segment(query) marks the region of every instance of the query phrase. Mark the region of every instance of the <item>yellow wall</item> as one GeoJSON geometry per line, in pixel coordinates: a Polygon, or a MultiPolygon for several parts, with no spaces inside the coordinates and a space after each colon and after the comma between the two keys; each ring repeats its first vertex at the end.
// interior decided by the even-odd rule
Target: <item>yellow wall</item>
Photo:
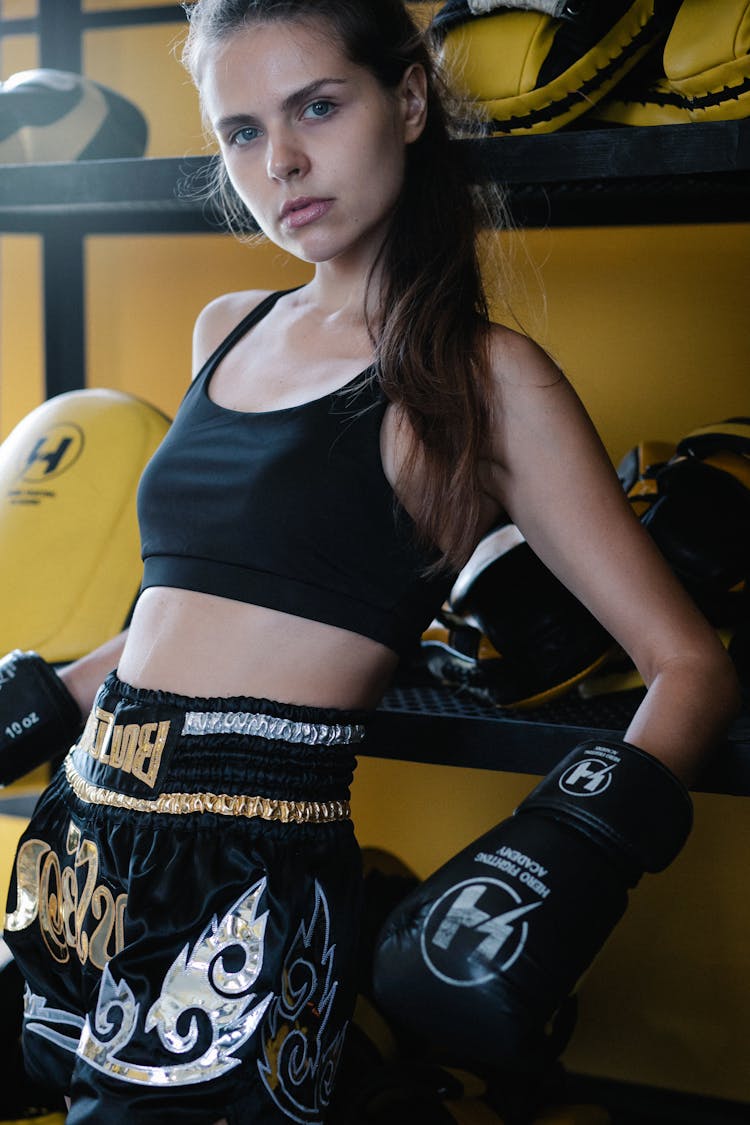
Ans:
{"type": "MultiPolygon", "coordinates": [[[[41,248],[35,236],[0,236],[0,437],[5,436],[16,422],[38,403],[43,393],[43,340],[41,334],[41,248]]],[[[4,40],[0,37],[0,80],[6,80],[12,73],[38,65],[37,40],[30,35],[4,40]]],[[[24,18],[35,13],[35,0],[4,0],[0,6],[0,14],[8,18],[24,18]]]]}
{"type": "MultiPolygon", "coordinates": [[[[676,438],[695,425],[732,414],[749,414],[747,286],[750,225],[525,232],[510,237],[519,274],[517,303],[526,323],[564,366],[592,414],[615,460],[641,436],[676,438]]],[[[582,1015],[566,1060],[582,1071],[750,1101],[747,1030],[750,1014],[750,909],[742,881],[750,849],[748,800],[698,796],[696,830],[683,855],[668,873],[645,881],[633,896],[632,908],[582,986],[582,1015]]],[[[247,248],[221,236],[91,237],[86,245],[89,384],[127,389],[173,413],[188,381],[191,324],[201,305],[221,291],[256,286],[295,286],[308,271],[271,247],[247,248]]],[[[354,807],[361,843],[391,848],[423,876],[514,807],[534,782],[531,777],[361,759],[355,782],[354,807]]],[[[114,86],[141,105],[151,123],[150,156],[203,151],[194,96],[172,54],[177,27],[160,25],[135,30],[98,32],[86,36],[85,65],[90,75],[114,86]]],[[[38,241],[32,236],[0,239],[0,423],[3,435],[40,399],[42,383],[38,241]]],[[[34,63],[34,42],[17,40],[2,51],[2,77],[34,63]]],[[[5,0],[3,14],[28,14],[33,0],[5,0]]],[[[90,7],[127,7],[125,0],[90,0],[90,7]]]]}

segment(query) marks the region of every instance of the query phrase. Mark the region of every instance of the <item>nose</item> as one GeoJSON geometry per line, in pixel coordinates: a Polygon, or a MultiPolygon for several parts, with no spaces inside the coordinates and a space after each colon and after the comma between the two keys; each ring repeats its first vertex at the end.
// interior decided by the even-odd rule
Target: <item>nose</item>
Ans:
{"type": "Polygon", "coordinates": [[[303,152],[292,136],[285,131],[274,136],[269,136],[267,147],[267,173],[270,179],[282,181],[303,175],[307,168],[307,160],[303,152]]]}

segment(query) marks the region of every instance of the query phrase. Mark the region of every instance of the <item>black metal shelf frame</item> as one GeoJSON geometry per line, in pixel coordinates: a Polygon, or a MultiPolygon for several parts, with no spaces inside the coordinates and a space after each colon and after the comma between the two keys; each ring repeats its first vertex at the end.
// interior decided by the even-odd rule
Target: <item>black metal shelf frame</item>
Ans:
{"type": "MultiPolygon", "coordinates": [[[[84,10],[80,0],[38,0],[38,16],[0,18],[0,37],[38,34],[40,42],[40,66],[82,72],[82,37],[87,31],[162,23],[184,23],[186,16],[181,2],[158,5],[134,5],[128,9],[84,10]]],[[[431,0],[408,0],[412,3],[427,3],[431,0]]]]}
{"type": "MultiPolygon", "coordinates": [[[[504,185],[514,221],[520,226],[597,226],[637,224],[736,222],[750,222],[750,118],[745,120],[632,129],[576,130],[551,134],[454,142],[457,153],[466,159],[475,179],[492,179],[504,185]]],[[[62,164],[4,166],[0,171],[0,229],[42,231],[47,223],[61,218],[79,220],[85,232],[152,230],[198,231],[218,228],[190,182],[205,178],[213,157],[187,156],[181,159],[165,158],[96,161],[62,164]]]]}
{"type": "MultiPolygon", "coordinates": [[[[43,257],[43,295],[46,366],[46,394],[51,396],[85,384],[84,240],[87,233],[94,233],[85,225],[43,221],[30,229],[0,222],[0,233],[29,229],[41,237],[43,257]]],[[[23,18],[0,18],[0,39],[25,35],[37,35],[39,42],[39,63],[41,67],[83,72],[83,36],[87,31],[170,22],[184,22],[185,12],[180,3],[95,11],[83,10],[81,0],[38,0],[37,16],[23,18]]],[[[9,188],[9,169],[0,170],[0,190],[9,188]]]]}
{"type": "Polygon", "coordinates": [[[156,6],[134,6],[129,9],[87,11],[82,9],[81,0],[38,0],[38,15],[34,17],[0,19],[0,36],[39,35],[39,66],[82,72],[82,38],[85,32],[107,28],[184,21],[184,11],[179,3],[156,6]]]}
{"type": "MultiPolygon", "coordinates": [[[[580,742],[592,738],[621,738],[643,695],[643,690],[587,701],[572,693],[533,711],[506,711],[449,687],[406,682],[390,689],[376,715],[371,735],[362,746],[363,755],[422,763],[544,775],[580,742]]],[[[750,713],[735,721],[725,742],[691,787],[696,792],[738,796],[750,796],[750,713]]]]}
{"type": "MultiPolygon", "coordinates": [[[[577,130],[532,137],[494,138],[457,142],[477,179],[488,178],[504,183],[512,217],[519,227],[538,227],[750,221],[750,120],[640,129],[577,130]]],[[[38,233],[43,239],[47,373],[48,395],[85,385],[84,241],[87,235],[110,233],[183,233],[221,230],[219,222],[193,185],[204,181],[213,157],[194,156],[177,159],[108,160],[61,164],[4,166],[0,171],[0,231],[38,233]]]]}
{"type": "MultiPolygon", "coordinates": [[[[489,178],[505,184],[512,218],[519,227],[609,226],[750,221],[750,120],[637,129],[573,129],[553,134],[461,141],[476,179],[489,178]]],[[[219,232],[219,222],[191,185],[205,176],[212,157],[177,158],[0,167],[0,233],[36,233],[43,242],[46,372],[48,396],[85,385],[84,247],[86,236],[98,234],[219,232]]],[[[534,714],[509,714],[438,688],[397,686],[385,699],[366,750],[370,755],[438,764],[544,774],[580,739],[594,735],[621,736],[636,703],[624,700],[614,714],[583,709],[550,707],[534,714]]],[[[83,12],[80,0],[39,0],[39,15],[31,20],[0,20],[0,36],[33,33],[40,35],[40,65],[80,71],[82,33],[99,28],[184,20],[181,4],[83,12]]],[[[695,785],[699,791],[750,796],[750,719],[735,723],[725,746],[695,785]]]]}

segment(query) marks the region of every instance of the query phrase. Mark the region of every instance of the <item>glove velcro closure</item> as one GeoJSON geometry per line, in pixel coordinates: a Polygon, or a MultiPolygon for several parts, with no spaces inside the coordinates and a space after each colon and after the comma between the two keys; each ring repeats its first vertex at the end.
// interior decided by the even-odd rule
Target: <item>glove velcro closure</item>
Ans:
{"type": "Polygon", "coordinates": [[[581,743],[552,770],[515,811],[517,815],[527,812],[545,813],[580,830],[608,846],[614,856],[632,869],[636,881],[644,871],[657,872],[666,868],[680,852],[692,828],[692,802],[686,787],[659,759],[628,743],[616,740],[592,740],[581,743]]]}
{"type": "Polygon", "coordinates": [[[53,668],[37,653],[15,650],[0,660],[0,713],[3,719],[0,734],[0,785],[6,785],[58,754],[68,750],[82,729],[82,717],[79,707],[53,668]]]}

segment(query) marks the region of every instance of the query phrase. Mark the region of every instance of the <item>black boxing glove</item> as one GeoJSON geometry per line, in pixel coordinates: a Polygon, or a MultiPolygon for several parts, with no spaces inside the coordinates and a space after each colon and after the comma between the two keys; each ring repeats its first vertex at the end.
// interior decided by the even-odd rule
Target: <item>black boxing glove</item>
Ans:
{"type": "Polygon", "coordinates": [[[531,1077],[547,1068],[565,1045],[551,1030],[558,1011],[624,912],[629,892],[644,871],[655,872],[664,869],[681,850],[692,825],[692,804],[686,788],[658,759],[627,743],[605,739],[582,742],[531,793],[512,816],[475,841],[424,882],[392,912],[381,931],[375,951],[374,988],[376,1001],[397,1026],[423,1040],[445,1061],[531,1077]]]}
{"type": "Polygon", "coordinates": [[[52,667],[36,653],[16,650],[0,659],[0,786],[6,785],[55,756],[68,750],[80,733],[83,723],[79,707],[61,679],[52,667]]]}

